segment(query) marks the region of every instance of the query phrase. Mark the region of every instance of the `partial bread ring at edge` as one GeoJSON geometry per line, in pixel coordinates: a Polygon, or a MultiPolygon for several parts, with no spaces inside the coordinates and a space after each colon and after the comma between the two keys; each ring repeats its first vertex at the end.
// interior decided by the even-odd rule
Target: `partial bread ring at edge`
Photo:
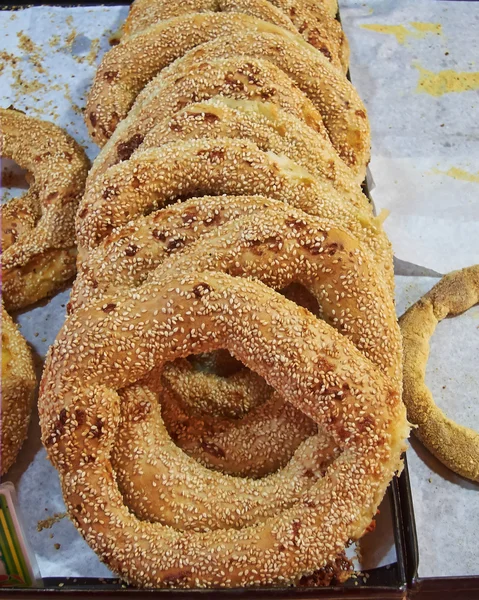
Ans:
{"type": "Polygon", "coordinates": [[[443,411],[435,404],[432,394],[425,383],[425,374],[429,351],[429,341],[439,321],[448,316],[455,316],[464,312],[479,302],[479,264],[446,275],[424,296],[417,302],[401,317],[400,322],[403,337],[404,361],[403,399],[407,408],[409,421],[418,426],[414,431],[427,448],[443,463],[457,473],[475,481],[479,481],[479,433],[467,427],[459,425],[447,417],[443,411]]]}

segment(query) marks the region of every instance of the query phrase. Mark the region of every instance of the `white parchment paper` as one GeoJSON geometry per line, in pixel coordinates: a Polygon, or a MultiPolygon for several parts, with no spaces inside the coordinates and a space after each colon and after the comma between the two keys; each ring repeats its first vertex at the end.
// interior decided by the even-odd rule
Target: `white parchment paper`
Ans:
{"type": "MultiPolygon", "coordinates": [[[[449,129],[436,132],[450,106],[436,106],[437,98],[424,96],[422,109],[417,109],[414,93],[418,75],[409,65],[411,44],[424,44],[414,50],[420,58],[431,40],[411,38],[403,47],[393,36],[362,29],[362,23],[388,23],[400,18],[405,22],[432,19],[431,10],[440,15],[445,8],[454,14],[448,25],[449,48],[456,48],[454,37],[473,29],[472,19],[460,22],[466,8],[452,6],[465,3],[401,3],[401,13],[394,2],[370,3],[341,1],[342,21],[350,40],[352,53],[351,69],[353,79],[368,107],[373,130],[373,158],[371,167],[376,185],[374,200],[379,208],[388,208],[392,214],[386,225],[395,246],[399,272],[421,274],[429,271],[407,264],[415,263],[440,273],[479,261],[477,252],[479,235],[477,206],[472,195],[478,184],[435,173],[434,169],[447,171],[450,165],[467,167],[478,154],[474,135],[452,132],[461,129],[454,118],[458,114],[466,131],[466,114],[477,114],[477,92],[455,94],[455,98],[467,98],[449,117],[449,129]],[[476,105],[467,95],[475,93],[476,105]],[[409,93],[408,102],[399,101],[409,93]],[[447,153],[450,162],[441,162],[447,153]]],[[[109,47],[109,37],[116,32],[126,15],[127,7],[61,8],[40,7],[17,12],[0,11],[0,107],[10,105],[59,124],[85,146],[92,160],[98,151],[89,141],[81,111],[99,59],[109,47]]],[[[28,536],[37,557],[42,576],[75,576],[111,577],[110,571],[101,564],[67,518],[60,519],[48,529],[36,530],[39,522],[65,510],[56,473],[48,461],[40,442],[38,416],[34,415],[27,442],[8,477],[16,486],[28,536]]],[[[471,574],[479,572],[458,553],[443,557],[450,571],[446,573],[443,565],[435,570],[433,556],[449,537],[447,527],[430,527],[432,510],[448,515],[451,531],[468,530],[463,508],[470,500],[464,490],[477,499],[477,490],[459,482],[441,496],[447,504],[440,506],[439,495],[433,496],[434,505],[423,502],[431,486],[429,473],[431,458],[414,453],[415,444],[410,453],[410,467],[414,490],[423,576],[442,574],[471,574]]],[[[69,292],[65,291],[43,305],[24,311],[17,319],[25,336],[35,350],[39,371],[47,349],[63,322],[69,292]]],[[[387,505],[382,505],[377,530],[361,542],[362,568],[366,569],[396,561],[387,505]]],[[[416,298],[402,291],[406,277],[398,277],[398,309],[416,298]]],[[[479,549],[470,528],[460,539],[465,540],[472,558],[479,549]]],[[[450,483],[451,473],[434,470],[438,487],[450,483]]],[[[460,404],[448,407],[459,419],[463,408],[460,404]]],[[[440,368],[447,359],[440,350],[437,354],[440,368]]],[[[456,49],[458,61],[466,61],[465,54],[456,49]]],[[[472,361],[462,363],[466,372],[472,361]]],[[[457,400],[452,384],[451,393],[457,400]]]]}
{"type": "Polygon", "coordinates": [[[479,29],[479,2],[447,2],[412,0],[381,0],[373,1],[341,0],[340,5],[342,23],[351,45],[351,70],[353,81],[368,109],[372,131],[372,159],[370,167],[376,184],[373,197],[378,209],[387,208],[392,215],[384,224],[398,258],[443,273],[479,262],[479,29]],[[444,92],[449,88],[462,91],[444,92]]]}

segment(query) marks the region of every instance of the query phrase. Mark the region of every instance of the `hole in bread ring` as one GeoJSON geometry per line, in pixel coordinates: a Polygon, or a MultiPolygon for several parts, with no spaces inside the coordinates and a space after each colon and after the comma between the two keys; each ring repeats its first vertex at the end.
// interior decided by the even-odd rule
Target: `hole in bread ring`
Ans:
{"type": "Polygon", "coordinates": [[[401,317],[400,324],[403,337],[404,359],[404,387],[403,398],[408,410],[408,419],[418,427],[413,431],[429,450],[448,467],[457,473],[472,480],[479,481],[479,433],[456,423],[445,415],[443,411],[435,404],[433,396],[425,383],[425,374],[429,350],[429,341],[439,321],[449,316],[455,316],[467,310],[479,302],[479,264],[459,271],[452,272],[445,276],[401,317]]]}
{"type": "MultiPolygon", "coordinates": [[[[141,250],[136,258],[148,257],[149,261],[129,263],[124,272],[128,276],[122,281],[127,292],[140,269],[146,276],[157,265],[163,263],[162,269],[183,272],[201,269],[223,270],[236,275],[255,277],[280,290],[293,282],[304,285],[313,295],[321,310],[321,316],[347,336],[374,362],[398,383],[400,375],[399,354],[400,342],[393,305],[386,287],[367,256],[359,249],[357,241],[331,222],[312,217],[287,205],[262,198],[205,198],[191,200],[159,212],[147,224],[124,228],[125,239],[112,234],[110,241],[113,252],[119,251],[119,262],[104,257],[98,248],[95,261],[104,268],[99,271],[91,269],[97,279],[104,282],[108,270],[118,276],[124,266],[121,249],[132,242],[127,235],[134,235],[135,243],[141,250]],[[191,241],[174,254],[168,254],[168,235],[160,240],[151,236],[151,227],[158,228],[164,218],[165,231],[176,237],[173,223],[188,224],[191,229],[184,238],[190,237],[191,241]],[[216,227],[201,226],[201,222],[208,223],[215,215],[216,227]],[[152,239],[150,251],[143,252],[152,239]],[[200,237],[195,245],[193,233],[200,237]]],[[[205,374],[184,371],[175,363],[168,367],[167,387],[187,405],[200,397],[202,404],[219,395],[223,405],[231,402],[236,409],[235,380],[219,383],[205,374]],[[210,394],[205,398],[195,392],[197,388],[204,389],[205,384],[210,394]]],[[[270,454],[247,455],[239,467],[239,472],[255,476],[271,467],[270,454]]],[[[270,438],[277,466],[285,463],[297,442],[278,444],[274,435],[270,438]]],[[[301,429],[305,423],[298,420],[293,440],[303,440],[312,429],[307,425],[305,434],[301,429]]],[[[88,286],[88,279],[84,275],[86,267],[93,267],[88,261],[81,270],[74,288],[88,286]]],[[[221,462],[227,472],[237,474],[237,468],[232,458],[221,462]]],[[[111,288],[98,286],[94,292],[118,290],[121,280],[117,279],[111,288]]],[[[201,444],[187,442],[199,451],[193,455],[201,459],[201,444]]],[[[224,433],[228,428],[227,422],[222,427],[224,433]]],[[[236,426],[229,422],[229,429],[236,426]]]]}
{"type": "MultiPolygon", "coordinates": [[[[43,375],[39,405],[42,436],[50,459],[59,471],[68,512],[91,547],[120,575],[136,585],[197,587],[287,584],[333,560],[349,540],[358,538],[368,527],[393,473],[400,467],[400,458],[408,428],[401,399],[385,378],[344,336],[262,284],[217,273],[200,273],[166,279],[161,273],[161,282],[154,281],[137,289],[133,297],[111,297],[117,308],[105,314],[102,302],[93,303],[69,317],[50,352],[43,375]],[[294,505],[256,524],[239,530],[225,529],[205,533],[185,532],[140,520],[127,509],[120,494],[110,459],[117,436],[121,405],[117,391],[131,386],[168,361],[197,352],[213,351],[222,347],[257,372],[296,407],[325,428],[341,452],[318,482],[314,483],[294,505]],[[331,386],[341,388],[346,384],[349,391],[339,410],[337,401],[323,392],[331,386]],[[363,411],[367,412],[372,424],[364,428],[363,411]],[[86,440],[91,458],[86,462],[86,440]],[[76,415],[82,413],[81,425],[76,415]]],[[[229,485],[227,476],[221,476],[221,486],[229,485]]]]}

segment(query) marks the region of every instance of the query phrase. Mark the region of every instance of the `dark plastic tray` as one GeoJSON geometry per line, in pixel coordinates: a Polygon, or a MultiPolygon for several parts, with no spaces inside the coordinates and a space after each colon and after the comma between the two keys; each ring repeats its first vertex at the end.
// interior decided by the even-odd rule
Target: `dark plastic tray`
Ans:
{"type": "MultiPolygon", "coordinates": [[[[400,477],[394,477],[387,491],[387,497],[390,503],[397,558],[397,563],[363,572],[368,575],[366,584],[362,578],[352,579],[341,585],[324,587],[248,588],[206,590],[140,589],[130,588],[117,579],[79,578],[43,578],[43,588],[0,588],[0,598],[22,599],[27,598],[93,598],[138,598],[171,597],[179,600],[184,598],[202,600],[214,597],[220,600],[265,599],[335,599],[339,597],[369,599],[401,599],[406,598],[408,584],[417,582],[417,544],[411,494],[407,469],[407,462],[405,457],[404,470],[400,477]]],[[[129,0],[105,1],[85,0],[81,2],[0,2],[0,9],[5,10],[19,9],[34,6],[67,6],[118,5],[131,4],[129,0]]],[[[369,196],[367,184],[363,183],[363,191],[369,196]]]]}

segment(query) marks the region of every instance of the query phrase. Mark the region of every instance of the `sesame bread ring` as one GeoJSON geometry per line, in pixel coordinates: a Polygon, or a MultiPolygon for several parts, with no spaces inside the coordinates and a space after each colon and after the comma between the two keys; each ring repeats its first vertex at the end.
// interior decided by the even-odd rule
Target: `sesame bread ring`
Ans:
{"type": "MultiPolygon", "coordinates": [[[[236,276],[253,277],[278,290],[294,282],[302,285],[316,297],[322,318],[351,340],[360,351],[389,376],[397,389],[401,390],[401,342],[392,299],[373,266],[361,252],[355,239],[326,221],[310,217],[302,212],[279,205],[224,224],[202,237],[199,242],[164,263],[161,271],[183,273],[207,270],[225,272],[236,276]]],[[[126,439],[146,439],[145,424],[139,424],[137,402],[145,402],[139,386],[129,399],[133,406],[125,418],[128,422],[126,438],[120,434],[113,464],[119,477],[119,484],[128,506],[141,517],[166,523],[165,510],[176,517],[175,525],[184,528],[199,528],[198,515],[212,528],[233,526],[224,520],[219,505],[209,512],[191,496],[188,507],[183,507],[184,500],[166,495],[163,488],[158,489],[152,484],[156,480],[164,481],[164,471],[173,476],[174,470],[165,460],[162,427],[153,408],[148,408],[148,429],[155,432],[155,440],[150,438],[143,453],[127,443],[126,439]]],[[[292,450],[289,440],[274,456],[281,465],[289,459],[287,452],[292,450]]],[[[226,464],[240,465],[226,456],[227,448],[217,446],[226,464]]],[[[301,429],[293,428],[293,439],[306,438],[301,429]]],[[[211,487],[212,483],[196,481],[192,489],[211,487]]],[[[278,447],[281,436],[273,433],[273,449],[278,447]]],[[[264,432],[258,427],[256,435],[250,437],[261,439],[264,432]]],[[[250,424],[253,429],[264,423],[253,420],[250,424]]],[[[335,392],[340,400],[344,392],[339,389],[335,392]]],[[[311,430],[311,424],[302,422],[301,426],[311,430]]],[[[185,473],[186,467],[178,466],[178,473],[185,473]]],[[[235,429],[237,423],[230,423],[230,428],[235,429]]],[[[255,519],[260,516],[255,512],[251,516],[255,519]]],[[[203,437],[208,447],[210,439],[203,437]]],[[[153,277],[160,277],[158,270],[153,277]]],[[[293,482],[290,474],[288,481],[293,482]]]]}
{"type": "MultiPolygon", "coordinates": [[[[249,58],[266,59],[282,69],[310,99],[320,113],[332,142],[340,156],[359,178],[364,178],[366,166],[370,157],[370,133],[366,110],[355,89],[345,76],[322,55],[301,38],[283,29],[257,20],[257,26],[236,28],[216,34],[210,42],[203,38],[201,47],[196,48],[194,44],[175,68],[183,70],[185,76],[193,71],[192,61],[214,58],[226,58],[239,55],[249,58]]],[[[103,60],[91,91],[86,113],[87,121],[91,122],[92,113],[97,124],[96,132],[103,131],[110,136],[118,124],[118,119],[124,118],[139,92],[165,65],[164,54],[172,51],[152,49],[152,55],[143,49],[150,36],[157,44],[161,44],[160,31],[168,31],[173,22],[191,16],[187,15],[155,25],[112,49],[103,60]],[[156,63],[156,72],[153,67],[147,70],[148,76],[134,78],[132,74],[145,59],[156,63]],[[135,69],[119,56],[108,59],[112,52],[120,49],[127,50],[135,57],[135,69]],[[103,64],[114,60],[111,72],[111,81],[105,81],[103,64]],[[108,128],[103,125],[104,121],[109,123],[108,128]]],[[[240,15],[216,13],[211,14],[203,13],[194,18],[234,17],[240,15]]],[[[106,137],[98,142],[104,145],[106,137]]],[[[182,55],[189,49],[184,47],[182,55]]]]}
{"type": "MultiPolygon", "coordinates": [[[[258,282],[217,273],[203,273],[167,278],[161,273],[161,283],[153,281],[137,289],[134,296],[112,297],[81,309],[68,318],[48,356],[41,386],[39,405],[42,438],[51,461],[59,471],[64,497],[71,518],[94,551],[119,575],[133,584],[151,587],[242,587],[273,584],[287,585],[334,559],[349,540],[359,538],[371,522],[393,473],[401,467],[401,454],[408,431],[404,407],[395,388],[350,342],[325,323],[258,282]],[[139,382],[155,367],[192,353],[213,351],[223,347],[265,379],[332,436],[340,455],[294,505],[252,526],[241,529],[224,529],[203,533],[178,531],[174,528],[139,520],[125,505],[112,469],[111,456],[117,437],[121,406],[118,391],[139,382]],[[346,390],[340,402],[336,399],[336,389],[346,390]],[[105,305],[114,305],[105,313],[105,305]]],[[[226,486],[229,477],[222,475],[218,487],[226,486]]]]}
{"type": "MultiPolygon", "coordinates": [[[[361,246],[359,240],[350,234],[340,218],[317,218],[280,201],[257,197],[222,197],[216,198],[195,198],[149,215],[138,222],[131,221],[123,230],[113,232],[105,246],[119,253],[104,252],[100,245],[93,261],[87,261],[80,271],[75,288],[86,273],[95,297],[112,295],[116,290],[140,285],[157,266],[181,272],[211,270],[257,278],[278,290],[295,282],[309,289],[318,302],[321,318],[339,329],[356,343],[364,355],[381,367],[397,384],[400,380],[400,342],[392,299],[385,279],[375,267],[376,257],[361,246]],[[109,269],[100,270],[100,265],[109,265],[109,269]],[[180,226],[175,230],[172,226],[175,222],[180,226]]],[[[137,165],[132,160],[122,165],[129,165],[136,176],[140,176],[137,165]]],[[[142,199],[146,194],[140,183],[135,188],[142,199]]],[[[155,181],[150,170],[147,181],[155,181]]],[[[168,183],[160,177],[164,190],[168,183]]]]}
{"type": "Polygon", "coordinates": [[[240,13],[192,13],[163,21],[125,40],[113,48],[104,56],[98,69],[89,95],[85,112],[85,118],[91,137],[98,145],[103,146],[132,106],[137,96],[146,85],[151,80],[164,68],[191,49],[218,36],[228,36],[244,30],[258,31],[270,31],[286,36],[290,36],[296,42],[309,46],[300,36],[266,21],[240,13]]]}
{"type": "Polygon", "coordinates": [[[24,307],[54,293],[74,275],[76,258],[74,227],[74,216],[84,189],[89,163],[81,147],[65,132],[53,124],[30,117],[16,110],[0,109],[0,156],[11,158],[29,173],[34,178],[30,189],[24,196],[11,200],[1,208],[2,238],[2,296],[7,310],[14,310],[24,307]]]}
{"type": "Polygon", "coordinates": [[[220,12],[245,14],[283,27],[294,33],[298,33],[290,18],[284,13],[267,0],[147,0],[136,0],[131,5],[128,16],[122,27],[122,33],[127,37],[138,33],[159,22],[192,13],[209,13],[220,12]]]}
{"type": "Polygon", "coordinates": [[[254,142],[264,151],[270,150],[283,155],[305,167],[315,176],[329,180],[337,190],[356,204],[366,201],[360,187],[351,171],[341,160],[328,140],[320,136],[301,120],[271,103],[243,100],[237,100],[221,96],[216,96],[210,100],[189,105],[171,117],[162,121],[147,133],[138,150],[143,150],[175,141],[191,139],[227,137],[241,139],[249,139],[254,142]]]}
{"type": "Polygon", "coordinates": [[[210,12],[238,12],[257,17],[301,34],[310,44],[320,51],[335,65],[340,66],[347,72],[349,53],[348,45],[339,22],[320,6],[289,0],[172,0],[134,0],[122,29],[124,35],[128,36],[137,33],[161,21],[189,13],[210,12]]]}
{"type": "Polygon", "coordinates": [[[0,475],[4,475],[14,462],[27,434],[29,424],[34,401],[34,393],[37,383],[30,349],[11,318],[6,311],[2,304],[2,314],[1,331],[2,339],[1,412],[0,475]]]}
{"type": "Polygon", "coordinates": [[[425,383],[425,374],[429,351],[429,341],[438,323],[445,318],[461,314],[479,302],[479,264],[446,275],[401,317],[400,324],[403,337],[404,355],[404,387],[403,398],[408,411],[408,418],[412,424],[416,425],[414,432],[428,449],[449,468],[460,475],[479,482],[479,433],[467,427],[459,425],[449,418],[444,413],[435,403],[431,393],[425,383]]]}
{"type": "Polygon", "coordinates": [[[286,73],[292,80],[309,98],[321,114],[325,126],[332,143],[339,155],[358,177],[363,179],[370,156],[370,129],[365,107],[352,83],[322,55],[300,38],[296,38],[287,32],[280,29],[272,32],[244,30],[221,36],[192,49],[184,55],[179,63],[185,74],[189,73],[198,61],[238,56],[268,60],[286,73]]]}
{"type": "MultiPolygon", "coordinates": [[[[78,243],[82,260],[115,229],[144,214],[148,214],[178,199],[201,195],[262,195],[283,201],[310,214],[333,219],[340,223],[374,253],[382,274],[393,286],[391,247],[378,220],[372,216],[369,206],[359,209],[343,199],[326,180],[318,180],[300,166],[284,157],[260,151],[251,141],[226,139],[200,140],[169,145],[140,152],[133,158],[109,169],[86,193],[82,201],[77,218],[78,243]]],[[[133,251],[133,261],[128,261],[129,252],[123,243],[124,250],[117,253],[116,266],[119,278],[123,276],[120,270],[133,262],[139,266],[133,270],[141,274],[143,259],[133,251]]],[[[105,264],[101,276],[93,278],[98,282],[94,286],[99,290],[112,266],[105,264]]],[[[155,214],[147,217],[154,229],[155,214]]],[[[115,253],[115,245],[110,247],[115,253]]]]}
{"type": "Polygon", "coordinates": [[[256,60],[246,60],[238,58],[215,60],[201,63],[186,77],[182,72],[180,60],[176,62],[148,85],[138,97],[127,117],[119,125],[94,162],[87,180],[87,189],[107,168],[130,158],[133,153],[142,143],[147,133],[161,121],[171,117],[180,110],[193,102],[205,100],[218,95],[236,99],[245,99],[270,102],[302,120],[326,141],[325,147],[332,147],[320,115],[311,102],[294,84],[289,77],[268,61],[256,60]]]}
{"type": "MultiPolygon", "coordinates": [[[[297,280],[312,291],[321,308],[320,314],[353,340],[363,352],[398,381],[400,377],[400,367],[397,358],[400,354],[400,345],[392,302],[375,269],[371,275],[367,275],[370,262],[359,249],[356,241],[330,240],[333,248],[337,248],[332,255],[319,244],[315,256],[298,245],[305,237],[312,245],[325,222],[293,209],[279,202],[263,198],[221,197],[192,199],[149,215],[113,233],[106,242],[93,252],[80,269],[72,294],[73,306],[79,303],[78,290],[83,290],[83,298],[95,297],[142,283],[150,270],[167,260],[169,267],[185,271],[198,268],[219,269],[253,276],[280,289],[297,280]],[[337,267],[325,266],[324,260],[332,261],[337,267]],[[281,265],[288,265],[285,271],[278,272],[281,265]],[[362,264],[356,272],[355,260],[362,264]],[[292,227],[284,225],[289,218],[292,227]],[[343,268],[341,277],[335,272],[343,268]]],[[[194,457],[208,463],[209,456],[227,472],[234,474],[238,470],[251,476],[264,472],[272,463],[278,467],[286,462],[299,441],[305,438],[312,427],[300,419],[292,420],[287,440],[281,427],[274,429],[269,440],[271,448],[269,454],[251,454],[239,447],[231,453],[232,443],[242,440],[237,422],[227,421],[208,431],[213,435],[220,431],[222,441],[208,439],[203,417],[196,420],[190,417],[190,431],[197,433],[196,443],[185,437],[194,457]],[[247,454],[239,464],[236,457],[247,454]]],[[[169,366],[167,384],[171,392],[196,412],[213,407],[216,413],[219,406],[237,408],[239,403],[253,406],[268,397],[265,390],[254,381],[255,388],[263,393],[251,397],[249,372],[241,371],[236,378],[227,378],[185,369],[176,363],[169,366]]],[[[261,439],[265,419],[261,412],[259,421],[248,420],[245,425],[253,427],[258,423],[256,438],[261,439]]]]}

